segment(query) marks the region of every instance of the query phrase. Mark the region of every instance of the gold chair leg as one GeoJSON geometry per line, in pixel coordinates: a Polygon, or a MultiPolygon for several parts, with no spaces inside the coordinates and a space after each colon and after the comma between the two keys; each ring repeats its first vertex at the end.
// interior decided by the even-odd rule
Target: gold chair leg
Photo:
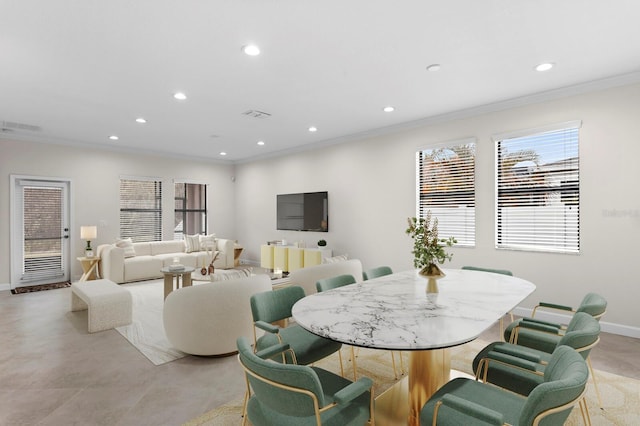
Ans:
{"type": "Polygon", "coordinates": [[[344,377],[343,358],[342,360],[341,350],[338,350],[339,361],[340,363],[341,377],[344,377]]]}
{"type": "Polygon", "coordinates": [[[586,400],[587,399],[583,397],[580,401],[579,404],[580,409],[583,419],[585,425],[587,426],[591,426],[591,421],[586,400]]]}
{"type": "Polygon", "coordinates": [[[593,381],[594,387],[596,391],[597,399],[598,397],[599,408],[603,409],[603,405],[602,402],[601,397],[597,383],[595,373],[595,371],[592,366],[590,359],[590,357],[586,357],[588,358],[586,359],[590,372],[591,377],[593,381]]]}
{"type": "Polygon", "coordinates": [[[399,351],[400,358],[400,362],[401,372],[403,375],[406,373],[406,368],[405,370],[403,359],[403,355],[402,351],[399,351]]]}
{"type": "Polygon", "coordinates": [[[357,381],[357,376],[356,359],[355,355],[354,348],[353,346],[350,346],[351,350],[351,354],[353,366],[353,370],[354,382],[357,381]]]}
{"type": "Polygon", "coordinates": [[[503,317],[501,317],[499,321],[499,332],[500,334],[499,339],[500,341],[504,341],[504,326],[503,317]]]}

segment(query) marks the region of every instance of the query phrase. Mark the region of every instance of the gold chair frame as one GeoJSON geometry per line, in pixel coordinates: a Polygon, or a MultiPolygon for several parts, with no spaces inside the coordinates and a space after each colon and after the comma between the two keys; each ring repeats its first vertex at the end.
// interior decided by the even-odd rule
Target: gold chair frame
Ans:
{"type": "MultiPolygon", "coordinates": [[[[270,379],[264,377],[252,371],[242,363],[239,354],[238,356],[238,360],[245,373],[245,379],[247,387],[243,404],[243,408],[242,415],[243,419],[242,426],[246,426],[247,418],[247,406],[251,393],[251,388],[248,375],[249,375],[263,382],[276,387],[290,391],[303,394],[311,398],[313,403],[316,421],[316,426],[322,426],[320,414],[335,407],[339,404],[334,402],[324,407],[319,407],[319,402],[315,394],[308,390],[295,387],[276,382],[270,379]]],[[[370,393],[370,418],[368,424],[372,426],[375,426],[375,420],[374,413],[375,411],[373,390],[371,388],[370,393]]],[[[291,351],[293,356],[296,356],[290,348],[285,351],[291,351]]]]}

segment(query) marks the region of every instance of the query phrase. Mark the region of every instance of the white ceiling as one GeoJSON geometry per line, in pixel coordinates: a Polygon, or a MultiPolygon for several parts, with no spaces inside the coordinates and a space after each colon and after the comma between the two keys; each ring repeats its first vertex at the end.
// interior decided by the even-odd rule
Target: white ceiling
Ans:
{"type": "Polygon", "coordinates": [[[0,138],[92,146],[239,162],[338,141],[445,114],[614,77],[640,76],[640,0],[444,0],[346,0],[307,1],[303,0],[0,0],[0,123],[5,122],[0,138]],[[263,52],[251,58],[241,51],[243,44],[256,43],[263,52]],[[534,72],[534,65],[549,61],[557,64],[550,72],[534,72]],[[243,112],[256,109],[272,115],[264,119],[244,117],[243,112]],[[179,102],[171,97],[175,91],[184,91],[189,99],[179,102]],[[426,71],[427,65],[442,64],[439,72],[426,71]],[[381,111],[388,104],[397,108],[392,114],[381,111]],[[146,125],[134,122],[137,117],[147,118],[146,125]],[[20,128],[15,122],[40,128],[20,128]],[[119,135],[119,141],[109,141],[109,135],[119,135]],[[306,129],[313,125],[319,129],[313,134],[306,129]]]}

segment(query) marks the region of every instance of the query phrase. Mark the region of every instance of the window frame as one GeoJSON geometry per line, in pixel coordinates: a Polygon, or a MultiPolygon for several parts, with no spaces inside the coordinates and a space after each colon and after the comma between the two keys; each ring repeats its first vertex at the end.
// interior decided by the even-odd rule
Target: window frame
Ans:
{"type": "MultiPolygon", "coordinates": [[[[120,176],[119,185],[119,201],[120,205],[119,214],[119,226],[120,238],[131,238],[133,242],[139,242],[162,241],[162,179],[153,177],[124,176],[120,176]],[[151,182],[154,185],[152,197],[146,198],[142,198],[123,200],[123,181],[136,182],[142,186],[151,182]],[[136,220],[132,219],[128,227],[123,227],[123,216],[137,213],[150,215],[151,219],[136,220]],[[137,201],[142,203],[152,200],[149,204],[154,206],[149,208],[137,207],[122,207],[125,201],[133,202],[137,201]],[[134,229],[150,229],[150,232],[140,233],[134,232],[134,229]],[[142,224],[146,225],[143,227],[139,226],[142,224]]],[[[142,190],[145,188],[138,188],[142,190]]]]}
{"type": "MultiPolygon", "coordinates": [[[[531,129],[493,135],[495,155],[495,232],[494,245],[496,249],[505,250],[566,254],[580,254],[580,129],[582,124],[580,119],[531,129]],[[538,176],[534,178],[532,171],[529,188],[505,188],[507,181],[502,173],[501,152],[503,143],[526,144],[526,138],[532,139],[531,143],[549,136],[556,138],[552,142],[564,148],[566,152],[571,152],[575,149],[575,157],[568,156],[546,163],[535,163],[538,176]],[[529,220],[533,231],[529,230],[528,242],[514,242],[525,237],[505,236],[506,231],[514,235],[529,225],[515,225],[509,229],[505,229],[506,203],[523,203],[512,207],[525,207],[531,210],[528,217],[520,216],[516,221],[529,220]],[[562,231],[556,239],[548,236],[557,234],[558,227],[553,228],[553,217],[563,213],[563,219],[557,222],[563,224],[562,231]],[[560,177],[560,185],[550,185],[551,177],[560,177]],[[553,170],[553,164],[563,164],[564,170],[553,170]],[[540,209],[533,211],[537,207],[547,207],[550,213],[540,209]],[[562,132],[570,136],[562,142],[562,132]],[[563,182],[562,177],[572,178],[563,182]]],[[[534,146],[531,154],[540,155],[540,150],[536,151],[534,146]]],[[[516,222],[515,215],[511,219],[516,222]]]]}
{"type": "MultiPolygon", "coordinates": [[[[476,180],[477,138],[464,138],[450,141],[426,145],[418,148],[415,154],[416,168],[416,217],[424,218],[428,210],[432,210],[432,215],[438,218],[439,234],[442,239],[452,236],[457,240],[456,247],[475,247],[476,243],[476,180]],[[425,172],[424,155],[425,151],[448,150],[455,152],[462,147],[472,150],[473,156],[470,173],[459,173],[452,178],[457,181],[461,179],[471,179],[472,190],[470,196],[468,191],[436,191],[428,196],[424,195],[424,185],[428,184],[425,172]],[[454,213],[446,210],[454,208],[459,209],[466,206],[466,211],[457,210],[458,218],[454,220],[453,216],[446,213],[454,213]],[[437,203],[430,204],[424,201],[429,198],[435,199],[437,203]],[[454,229],[460,229],[462,233],[456,233],[454,229]],[[452,203],[446,199],[455,201],[452,203]]],[[[465,161],[461,166],[468,168],[469,164],[465,161]]],[[[459,187],[465,183],[456,182],[459,187]]]]}
{"type": "Polygon", "coordinates": [[[180,240],[184,239],[184,235],[193,234],[202,234],[206,235],[208,231],[208,217],[209,185],[203,183],[190,181],[176,180],[174,182],[174,211],[173,234],[174,240],[180,240]],[[204,190],[204,206],[199,208],[188,208],[189,200],[186,185],[196,185],[204,190]],[[189,225],[187,219],[188,217],[188,213],[200,213],[203,215],[202,220],[202,225],[199,231],[189,233],[189,225]],[[179,211],[183,213],[183,223],[182,230],[177,231],[176,220],[176,215],[179,211]],[[176,185],[185,185],[184,197],[179,199],[176,189],[176,185]],[[182,199],[182,204],[183,208],[180,209],[176,208],[176,202],[182,199]]]}

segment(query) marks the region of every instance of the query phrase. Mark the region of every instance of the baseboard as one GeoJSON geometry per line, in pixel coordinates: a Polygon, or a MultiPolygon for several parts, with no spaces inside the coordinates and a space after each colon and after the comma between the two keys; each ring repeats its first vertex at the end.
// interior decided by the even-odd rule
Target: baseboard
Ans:
{"type": "MultiPolygon", "coordinates": [[[[600,321],[601,330],[605,332],[635,338],[640,338],[640,328],[631,326],[603,321],[600,321]]],[[[570,316],[553,312],[543,311],[538,311],[536,314],[536,318],[547,321],[567,324],[570,320],[570,316]]],[[[519,307],[513,310],[514,314],[520,316],[524,316],[531,317],[532,309],[519,307]]]]}

